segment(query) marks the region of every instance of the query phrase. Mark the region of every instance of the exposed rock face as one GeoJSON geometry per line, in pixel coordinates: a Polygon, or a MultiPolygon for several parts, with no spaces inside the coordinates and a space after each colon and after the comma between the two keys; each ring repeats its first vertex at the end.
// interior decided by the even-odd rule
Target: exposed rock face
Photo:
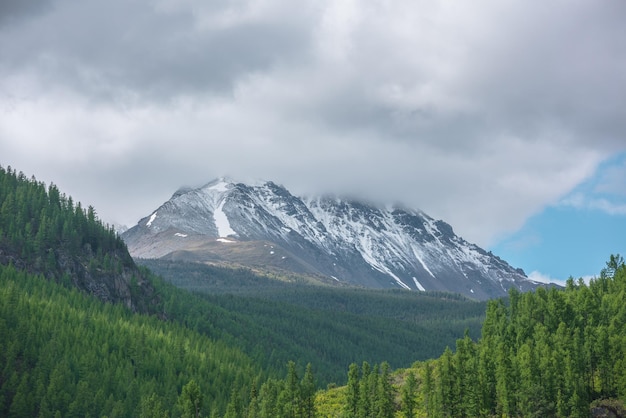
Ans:
{"type": "Polygon", "coordinates": [[[159,299],[151,283],[134,264],[128,262],[129,256],[120,252],[109,254],[110,264],[117,267],[104,268],[96,263],[90,247],[86,245],[79,253],[71,253],[65,249],[49,249],[48,252],[53,252],[55,263],[51,265],[38,258],[34,263],[26,263],[19,255],[5,249],[0,248],[0,264],[7,265],[11,264],[19,270],[25,270],[35,274],[41,274],[49,279],[69,284],[105,302],[122,304],[133,311],[145,313],[160,313],[155,311],[159,304],[159,299]]]}
{"type": "Polygon", "coordinates": [[[325,276],[339,282],[374,288],[402,288],[421,291],[430,290],[458,292],[473,298],[482,299],[501,296],[512,286],[528,291],[538,285],[527,278],[522,270],[515,269],[499,258],[457,236],[450,225],[430,217],[422,211],[398,207],[383,208],[357,201],[330,197],[299,198],[293,195],[283,187],[270,182],[249,185],[222,178],[196,189],[181,189],[159,208],[122,235],[133,257],[177,259],[231,263],[258,268],[269,267],[301,273],[325,276]]]}

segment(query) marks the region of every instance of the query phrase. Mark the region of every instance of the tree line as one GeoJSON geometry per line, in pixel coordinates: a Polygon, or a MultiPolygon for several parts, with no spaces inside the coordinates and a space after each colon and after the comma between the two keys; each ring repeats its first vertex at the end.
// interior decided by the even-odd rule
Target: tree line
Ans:
{"type": "MultiPolygon", "coordinates": [[[[622,256],[613,255],[599,276],[587,283],[569,278],[564,289],[539,287],[533,292],[522,293],[511,288],[508,298],[489,301],[480,339],[475,341],[468,335],[457,341],[454,351],[449,348],[436,360],[415,363],[412,369],[397,371],[395,376],[393,412],[404,417],[590,417],[590,410],[611,411],[616,416],[624,416],[626,397],[626,269],[622,256]]],[[[356,365],[351,365],[348,372],[348,386],[331,390],[340,393],[335,403],[343,413],[326,415],[341,417],[374,417],[393,416],[378,409],[374,416],[357,405],[362,401],[356,379],[356,365]]],[[[333,399],[333,394],[325,393],[319,397],[318,409],[326,410],[327,399],[333,399]]]]}
{"type": "MultiPolygon", "coordinates": [[[[0,416],[51,417],[63,416],[258,417],[494,417],[533,416],[587,417],[592,407],[621,412],[626,396],[626,269],[622,256],[612,256],[599,276],[588,283],[569,279],[564,289],[542,288],[525,294],[512,289],[507,299],[488,301],[480,335],[471,330],[435,360],[415,363],[410,369],[392,371],[390,364],[400,354],[415,359],[424,354],[425,340],[438,335],[428,326],[427,313],[410,307],[412,302],[402,293],[375,294],[351,290],[331,291],[302,287],[278,288],[256,297],[251,294],[190,294],[162,281],[145,269],[137,269],[124,244],[110,227],[98,220],[94,208],[84,209],[56,189],[0,166],[0,416]],[[103,276],[119,277],[126,271],[133,271],[130,290],[152,316],[135,313],[122,304],[105,303],[78,290],[68,263],[72,260],[103,276]],[[149,282],[155,294],[141,293],[139,279],[149,282]],[[340,387],[330,384],[339,373],[348,384],[340,387]],[[321,382],[330,386],[326,391],[316,391],[321,382]]],[[[448,298],[462,312],[472,312],[476,307],[448,298]]],[[[421,308],[446,309],[426,298],[421,308]]],[[[242,282],[256,279],[231,271],[242,282]]],[[[458,317],[457,327],[475,316],[458,317]]]]}
{"type": "Polygon", "coordinates": [[[611,256],[606,269],[587,285],[581,279],[577,282],[570,278],[564,290],[539,288],[535,292],[521,293],[511,289],[507,305],[501,300],[489,302],[480,341],[474,343],[468,336],[457,342],[455,354],[447,349],[437,364],[438,380],[433,392],[427,393],[434,409],[444,416],[525,416],[589,417],[590,403],[602,399],[626,399],[626,307],[624,303],[626,291],[626,270],[621,256],[611,256]]]}
{"type": "Polygon", "coordinates": [[[23,172],[17,172],[10,167],[6,169],[0,167],[0,243],[6,252],[15,254],[31,269],[41,272],[56,272],[58,268],[56,257],[62,248],[71,253],[87,250],[96,256],[96,262],[103,264],[110,262],[113,254],[125,256],[120,260],[126,265],[133,265],[125,244],[117,235],[112,226],[103,224],[98,218],[93,206],[83,208],[80,202],[75,204],[72,198],[62,194],[54,183],[47,186],[33,177],[27,178],[23,172]]]}

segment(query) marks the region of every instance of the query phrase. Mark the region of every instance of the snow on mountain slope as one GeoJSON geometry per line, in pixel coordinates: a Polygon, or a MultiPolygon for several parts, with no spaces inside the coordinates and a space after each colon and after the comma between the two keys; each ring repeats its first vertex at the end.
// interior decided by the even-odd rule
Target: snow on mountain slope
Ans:
{"type": "Polygon", "coordinates": [[[157,258],[174,254],[196,260],[228,261],[257,268],[267,266],[325,276],[341,282],[373,288],[402,288],[420,291],[433,290],[458,292],[479,299],[501,296],[512,286],[528,291],[538,284],[529,280],[522,271],[513,268],[497,257],[455,235],[450,225],[433,219],[421,211],[396,207],[381,208],[361,202],[333,197],[298,198],[283,187],[270,182],[248,185],[225,178],[221,178],[196,189],[181,189],[159,208],[123,234],[132,255],[136,257],[157,258]],[[235,249],[246,242],[246,252],[235,249]],[[256,241],[263,244],[249,246],[256,241]],[[273,246],[268,252],[267,245],[273,246]]]}

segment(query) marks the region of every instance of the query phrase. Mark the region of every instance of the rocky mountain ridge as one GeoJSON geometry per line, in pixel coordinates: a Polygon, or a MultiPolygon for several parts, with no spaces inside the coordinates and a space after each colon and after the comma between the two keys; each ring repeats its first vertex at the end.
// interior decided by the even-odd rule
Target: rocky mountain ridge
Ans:
{"type": "Polygon", "coordinates": [[[420,211],[397,206],[381,207],[358,201],[329,196],[301,198],[293,195],[285,188],[272,182],[245,184],[221,177],[201,187],[180,189],[164,204],[122,235],[133,257],[178,259],[270,269],[316,276],[327,281],[373,288],[399,288],[422,291],[432,290],[457,292],[476,299],[485,299],[505,295],[508,288],[513,287],[523,290],[530,290],[539,284],[528,279],[522,270],[511,267],[505,261],[456,235],[451,226],[420,211]]]}

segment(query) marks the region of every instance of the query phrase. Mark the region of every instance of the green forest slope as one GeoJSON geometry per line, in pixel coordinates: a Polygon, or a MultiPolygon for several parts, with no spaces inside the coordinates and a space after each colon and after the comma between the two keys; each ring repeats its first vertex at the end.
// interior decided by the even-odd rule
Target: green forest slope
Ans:
{"type": "MultiPolygon", "coordinates": [[[[570,279],[563,290],[538,288],[535,292],[521,293],[511,290],[507,304],[501,300],[489,301],[481,338],[476,342],[468,336],[457,341],[455,352],[447,348],[437,360],[415,364],[412,368],[398,371],[385,378],[385,384],[366,385],[372,380],[369,365],[350,365],[347,386],[320,392],[317,398],[317,408],[320,416],[335,417],[581,417],[626,417],[626,280],[626,267],[621,256],[611,256],[606,269],[588,284],[570,279]]],[[[374,381],[382,379],[378,373],[374,381]]]]}
{"type": "Polygon", "coordinates": [[[141,273],[130,256],[125,244],[115,233],[111,227],[103,224],[97,217],[94,207],[83,208],[80,203],[75,204],[71,198],[63,195],[53,183],[49,187],[33,178],[29,179],[22,173],[0,167],[0,264],[9,264],[32,273],[44,275],[48,279],[67,286],[73,286],[106,302],[121,303],[135,311],[155,314],[160,308],[158,299],[148,278],[141,273]]]}
{"type": "MultiPolygon", "coordinates": [[[[94,207],[84,208],[52,185],[48,186],[9,168],[0,170],[0,416],[150,416],[159,411],[171,416],[184,415],[192,400],[204,399],[198,412],[219,416],[255,401],[255,393],[291,396],[293,402],[311,399],[311,387],[345,381],[344,369],[356,359],[377,362],[389,359],[396,368],[409,365],[414,359],[435,356],[467,328],[478,336],[485,304],[439,294],[416,296],[400,292],[372,292],[350,289],[334,294],[324,289],[299,286],[241,292],[189,293],[161,280],[144,267],[137,267],[113,229],[98,220],[94,207]],[[287,370],[287,380],[278,379],[287,370]]],[[[205,276],[224,280],[225,275],[235,276],[249,273],[223,271],[205,276]]]]}
{"type": "Polygon", "coordinates": [[[202,294],[190,295],[162,287],[160,293],[165,301],[167,315],[184,321],[189,327],[216,338],[235,338],[244,351],[263,364],[282,370],[287,361],[296,359],[299,364],[314,363],[319,384],[345,382],[344,369],[355,360],[377,363],[387,360],[394,367],[407,367],[415,361],[438,356],[447,345],[452,345],[467,329],[473,337],[479,337],[486,304],[468,300],[461,296],[441,293],[422,294],[417,292],[330,288],[287,283],[256,275],[248,270],[236,270],[191,263],[151,260],[139,260],[178,286],[194,289],[202,294]]]}
{"type": "Polygon", "coordinates": [[[155,276],[145,267],[137,267],[115,232],[97,219],[94,208],[84,209],[56,190],[10,169],[0,169],[0,416],[21,417],[184,417],[201,416],[228,417],[436,417],[555,416],[560,417],[623,416],[626,395],[626,269],[622,257],[612,256],[599,277],[587,284],[570,280],[565,289],[540,288],[530,294],[511,291],[509,298],[482,304],[451,295],[353,289],[336,289],[286,284],[242,270],[215,269],[209,266],[153,263],[172,283],[155,276]],[[195,289],[194,294],[171,284],[195,289]]]}
{"type": "Polygon", "coordinates": [[[82,417],[86,416],[133,417],[142,415],[142,403],[150,403],[175,416],[183,411],[175,408],[183,386],[194,380],[201,389],[207,406],[202,413],[225,411],[232,388],[250,388],[255,379],[261,377],[261,370],[242,352],[220,341],[215,341],[178,324],[131,312],[120,304],[103,303],[76,290],[65,288],[38,276],[6,266],[0,266],[0,416],[15,417],[82,417]]]}

